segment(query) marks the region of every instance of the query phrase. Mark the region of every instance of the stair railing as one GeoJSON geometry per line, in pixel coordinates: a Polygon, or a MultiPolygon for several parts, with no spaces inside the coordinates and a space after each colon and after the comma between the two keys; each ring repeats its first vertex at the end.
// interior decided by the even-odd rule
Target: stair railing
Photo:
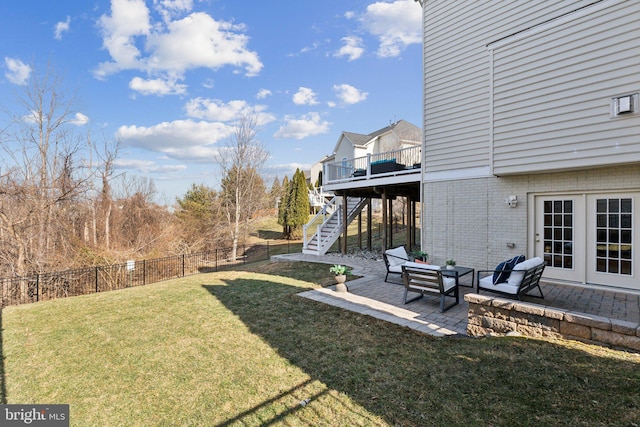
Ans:
{"type": "Polygon", "coordinates": [[[319,230],[337,210],[336,205],[338,198],[333,198],[332,200],[328,201],[316,215],[308,223],[303,226],[303,247],[306,248],[309,242],[313,237],[315,235],[320,235],[319,230]],[[309,229],[319,222],[322,217],[322,221],[316,228],[316,232],[309,237],[309,229]]]}
{"type": "MultiPolygon", "coordinates": [[[[315,234],[308,238],[308,231],[313,225],[322,212],[319,212],[308,224],[303,227],[304,240],[304,244],[303,248],[307,248],[309,243],[315,238],[317,245],[317,249],[320,254],[324,254],[337,238],[338,235],[342,232],[343,220],[342,210],[337,208],[342,206],[342,200],[339,198],[334,198],[330,206],[327,204],[327,210],[333,210],[333,213],[324,216],[324,221],[317,226],[315,234]],[[323,232],[328,225],[334,218],[338,221],[332,223],[329,233],[323,236],[323,232]]],[[[348,209],[347,216],[349,224],[367,203],[367,199],[361,198],[348,198],[346,209],[348,209]]]]}

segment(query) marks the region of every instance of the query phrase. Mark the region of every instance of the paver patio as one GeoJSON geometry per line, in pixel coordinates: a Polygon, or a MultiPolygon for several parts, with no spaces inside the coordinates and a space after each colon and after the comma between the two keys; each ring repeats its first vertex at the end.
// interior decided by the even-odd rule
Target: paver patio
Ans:
{"type": "MultiPolygon", "coordinates": [[[[329,264],[344,264],[352,267],[354,275],[363,277],[347,282],[349,293],[336,293],[332,287],[303,292],[300,296],[336,306],[409,327],[435,336],[454,335],[465,335],[468,321],[468,305],[464,300],[465,293],[475,293],[470,275],[460,278],[460,303],[443,313],[440,312],[438,298],[426,296],[408,304],[403,304],[403,295],[404,289],[401,278],[396,275],[390,279],[393,283],[384,282],[386,268],[382,259],[376,260],[354,257],[346,257],[334,254],[321,256],[298,254],[272,256],[273,261],[281,260],[319,262],[329,264]]],[[[561,308],[577,312],[640,323],[640,292],[626,291],[616,291],[542,282],[541,286],[545,296],[544,300],[526,296],[525,301],[561,308]]]]}

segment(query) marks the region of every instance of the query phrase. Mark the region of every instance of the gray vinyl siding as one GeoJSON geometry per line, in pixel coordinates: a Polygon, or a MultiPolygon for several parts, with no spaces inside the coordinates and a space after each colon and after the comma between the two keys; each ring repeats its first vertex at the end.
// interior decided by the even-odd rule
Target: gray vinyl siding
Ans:
{"type": "Polygon", "coordinates": [[[488,44],[589,4],[592,0],[577,1],[505,0],[426,0],[424,4],[424,55],[425,71],[424,92],[425,172],[429,173],[474,168],[489,167],[491,163],[491,64],[488,44]]]}
{"type": "Polygon", "coordinates": [[[556,25],[550,24],[548,29],[513,42],[495,49],[493,54],[494,86],[493,173],[497,175],[571,169],[627,163],[640,161],[640,115],[611,118],[611,99],[616,96],[640,92],[640,0],[624,1],[604,1],[611,6],[566,23],[556,25]]]}

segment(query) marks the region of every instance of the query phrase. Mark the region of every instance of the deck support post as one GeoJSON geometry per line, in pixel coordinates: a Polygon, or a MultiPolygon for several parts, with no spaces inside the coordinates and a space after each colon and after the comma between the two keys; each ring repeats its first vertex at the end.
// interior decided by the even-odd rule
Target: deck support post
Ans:
{"type": "Polygon", "coordinates": [[[407,218],[406,221],[406,237],[407,247],[410,252],[414,246],[413,235],[413,229],[414,223],[413,225],[412,206],[412,200],[411,196],[406,196],[406,208],[405,213],[407,218]]]}
{"type": "Polygon", "coordinates": [[[344,193],[343,198],[342,215],[343,231],[342,254],[347,255],[347,248],[348,226],[348,214],[347,195],[344,193]]]}
{"type": "Polygon", "coordinates": [[[372,200],[369,196],[368,200],[367,213],[367,250],[370,251],[372,250],[372,236],[373,232],[372,225],[372,200]]]}
{"type": "Polygon", "coordinates": [[[389,248],[393,247],[394,243],[393,242],[393,224],[394,220],[393,211],[393,199],[389,197],[388,202],[388,230],[389,228],[388,236],[389,248]]]}
{"type": "Polygon", "coordinates": [[[389,248],[388,243],[387,237],[388,229],[388,214],[386,190],[383,189],[381,196],[382,200],[381,202],[382,206],[382,249],[383,251],[389,248]]]}

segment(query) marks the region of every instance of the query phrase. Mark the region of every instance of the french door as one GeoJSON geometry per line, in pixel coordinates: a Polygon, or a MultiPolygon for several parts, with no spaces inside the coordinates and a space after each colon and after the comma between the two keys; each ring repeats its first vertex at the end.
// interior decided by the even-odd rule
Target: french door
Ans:
{"type": "Polygon", "coordinates": [[[640,289],[640,245],[638,233],[640,229],[640,193],[610,193],[605,194],[584,194],[560,196],[536,196],[534,200],[535,218],[535,253],[546,261],[545,277],[555,279],[636,289],[640,289]]]}

